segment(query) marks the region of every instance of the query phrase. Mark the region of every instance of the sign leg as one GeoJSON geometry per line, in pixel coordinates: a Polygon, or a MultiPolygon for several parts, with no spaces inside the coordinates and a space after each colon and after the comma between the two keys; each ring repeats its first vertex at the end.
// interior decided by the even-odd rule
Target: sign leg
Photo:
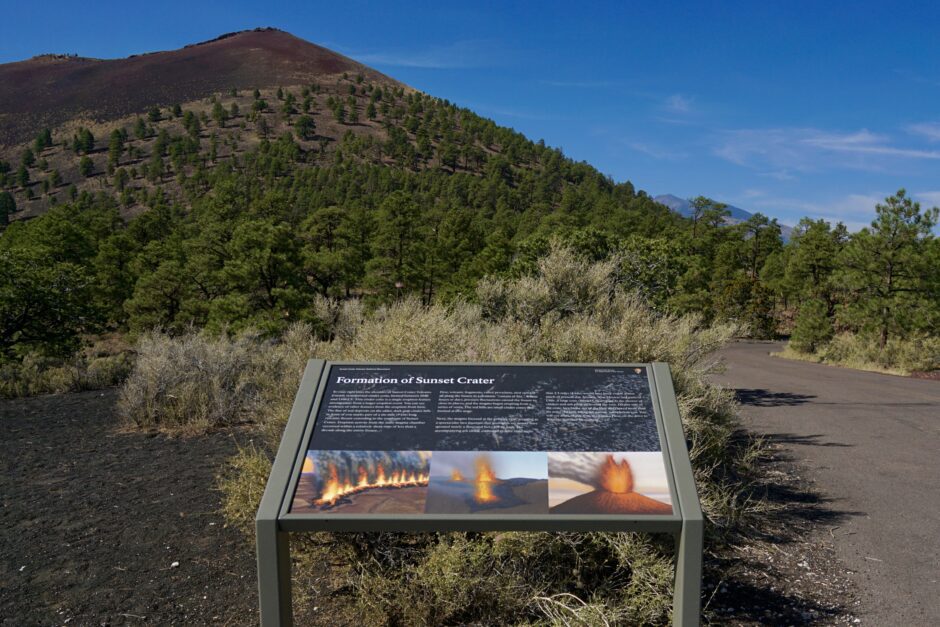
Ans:
{"type": "Polygon", "coordinates": [[[264,627],[293,627],[291,584],[291,569],[288,533],[279,530],[276,520],[256,520],[256,540],[258,583],[260,614],[260,624],[264,627]]]}
{"type": "Polygon", "coordinates": [[[703,542],[703,520],[699,518],[691,520],[684,520],[678,539],[674,594],[673,625],[680,627],[691,627],[700,625],[701,586],[703,542]]]}

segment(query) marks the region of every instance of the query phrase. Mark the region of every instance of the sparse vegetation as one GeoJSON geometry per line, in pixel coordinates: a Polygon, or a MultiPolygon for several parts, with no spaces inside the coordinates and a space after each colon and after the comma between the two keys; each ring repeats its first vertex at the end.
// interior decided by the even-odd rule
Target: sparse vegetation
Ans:
{"type": "Polygon", "coordinates": [[[28,352],[21,360],[0,362],[0,397],[10,398],[46,394],[57,394],[98,389],[115,386],[124,382],[133,367],[133,354],[125,347],[107,347],[105,341],[90,345],[86,350],[66,358],[55,358],[39,352],[28,352]]]}
{"type": "Polygon", "coordinates": [[[940,340],[937,336],[921,335],[902,339],[898,338],[889,339],[887,344],[883,348],[876,336],[847,333],[837,335],[814,351],[800,350],[793,341],[780,352],[774,355],[785,358],[822,363],[857,369],[900,375],[908,375],[915,372],[930,372],[940,369],[940,340]]]}
{"type": "MultiPolygon", "coordinates": [[[[734,326],[704,327],[697,316],[674,317],[655,313],[622,287],[615,260],[591,263],[557,247],[536,263],[536,272],[514,279],[488,279],[477,289],[479,304],[423,305],[412,297],[382,307],[368,317],[355,302],[318,301],[318,313],[330,329],[318,340],[307,327],[294,327],[278,351],[293,347],[288,383],[267,398],[257,418],[268,425],[268,448],[244,449],[222,479],[229,519],[249,530],[279,430],[286,416],[306,356],[360,360],[523,361],[628,361],[665,360],[672,365],[703,504],[709,520],[709,552],[739,540],[749,528],[762,526],[766,506],[751,494],[761,447],[739,436],[731,396],[707,384],[704,377],[713,367],[709,355],[732,335],[734,326]]],[[[336,576],[352,589],[347,610],[379,624],[499,623],[556,620],[559,616],[602,617],[611,623],[652,624],[667,622],[671,599],[671,543],[630,534],[322,534],[303,545],[302,563],[342,562],[336,576]]],[[[183,346],[191,339],[162,339],[183,346]]]]}

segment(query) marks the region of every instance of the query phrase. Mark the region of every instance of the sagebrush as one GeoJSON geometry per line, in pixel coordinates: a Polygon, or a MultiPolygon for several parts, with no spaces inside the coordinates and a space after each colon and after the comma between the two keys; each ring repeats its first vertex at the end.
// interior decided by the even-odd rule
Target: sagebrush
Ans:
{"type": "MultiPolygon", "coordinates": [[[[317,318],[329,321],[327,333],[298,323],[278,343],[245,336],[212,339],[193,334],[178,338],[151,334],[140,346],[140,368],[128,383],[128,398],[151,399],[141,414],[154,424],[184,426],[187,416],[198,426],[251,419],[268,428],[267,446],[241,450],[222,479],[228,518],[249,531],[269,464],[307,358],[361,360],[519,362],[631,362],[664,361],[671,365],[703,505],[710,524],[709,542],[711,550],[738,535],[761,510],[761,504],[748,496],[748,480],[760,448],[739,436],[732,395],[705,382],[716,365],[712,356],[735,332],[733,325],[704,326],[699,317],[662,315],[650,309],[619,284],[616,259],[592,264],[557,246],[538,262],[535,274],[513,279],[487,279],[477,288],[477,301],[427,306],[409,297],[365,315],[357,301],[318,301],[317,318]],[[206,369],[207,353],[225,350],[240,367],[230,381],[206,369]]],[[[302,541],[300,564],[340,564],[333,573],[349,586],[346,609],[369,624],[626,624],[667,623],[671,605],[672,541],[629,534],[470,533],[466,534],[320,534],[302,541]]]]}
{"type": "Polygon", "coordinates": [[[918,334],[908,338],[889,338],[882,348],[879,338],[871,334],[840,333],[827,342],[812,348],[791,340],[785,350],[777,355],[787,358],[799,359],[859,369],[906,375],[916,372],[928,372],[940,369],[940,337],[918,334]]]}
{"type": "Polygon", "coordinates": [[[44,394],[57,394],[100,389],[121,384],[131,373],[135,359],[130,351],[124,350],[99,352],[94,344],[86,350],[66,358],[54,358],[35,352],[28,353],[21,361],[0,362],[0,397],[11,398],[44,394]]]}

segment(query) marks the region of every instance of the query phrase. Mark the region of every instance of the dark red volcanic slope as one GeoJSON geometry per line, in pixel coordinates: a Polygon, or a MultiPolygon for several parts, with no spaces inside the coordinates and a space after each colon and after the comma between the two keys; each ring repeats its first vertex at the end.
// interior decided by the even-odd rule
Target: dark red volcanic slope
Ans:
{"type": "Polygon", "coordinates": [[[122,59],[106,60],[46,56],[0,65],[0,145],[10,145],[29,140],[42,127],[54,127],[76,117],[103,121],[145,111],[154,105],[166,106],[200,98],[223,90],[259,88],[307,84],[321,76],[345,72],[362,74],[366,79],[378,82],[395,83],[391,79],[344,56],[276,29],[258,29],[234,33],[178,50],[137,55],[122,59]]]}

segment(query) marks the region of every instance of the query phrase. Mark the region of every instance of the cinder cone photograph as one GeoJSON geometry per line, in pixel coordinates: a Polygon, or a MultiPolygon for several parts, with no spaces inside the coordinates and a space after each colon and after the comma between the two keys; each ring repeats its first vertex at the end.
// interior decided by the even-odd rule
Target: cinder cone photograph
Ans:
{"type": "Polygon", "coordinates": [[[538,452],[473,452],[435,452],[433,456],[427,502],[427,513],[526,513],[530,514],[547,513],[548,509],[547,475],[546,454],[538,452]]]}
{"type": "Polygon", "coordinates": [[[662,452],[636,452],[632,453],[548,453],[549,477],[549,502],[552,514],[671,514],[673,510],[662,452]]]}

